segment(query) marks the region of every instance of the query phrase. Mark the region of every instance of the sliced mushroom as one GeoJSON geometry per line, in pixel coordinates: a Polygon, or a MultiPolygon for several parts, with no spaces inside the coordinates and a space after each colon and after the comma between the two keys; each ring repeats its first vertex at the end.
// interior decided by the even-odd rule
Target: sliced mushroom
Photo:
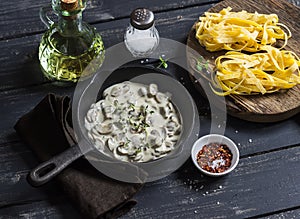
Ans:
{"type": "Polygon", "coordinates": [[[157,102],[162,104],[166,104],[168,100],[168,96],[160,92],[157,92],[156,96],[155,97],[155,98],[157,102]]]}
{"type": "MultiPolygon", "coordinates": [[[[85,128],[89,131],[93,128],[94,127],[94,123],[93,123],[89,121],[88,120],[86,116],[84,120],[85,120],[85,128]]],[[[88,134],[89,133],[91,132],[88,132],[88,134]]]]}
{"type": "MultiPolygon", "coordinates": [[[[130,90],[130,86],[128,84],[124,84],[126,85],[123,85],[122,90],[123,94],[125,94],[130,90]]],[[[126,82],[125,81],[125,83],[126,83],[126,82]]]]}
{"type": "Polygon", "coordinates": [[[104,121],[104,116],[101,110],[100,110],[96,108],[92,109],[90,109],[87,114],[87,120],[92,123],[100,123],[104,121]]]}
{"type": "Polygon", "coordinates": [[[171,114],[170,116],[170,120],[175,123],[176,126],[179,126],[180,124],[178,117],[176,114],[171,114]]]}
{"type": "Polygon", "coordinates": [[[165,141],[165,146],[168,148],[170,148],[174,146],[174,143],[170,141],[165,141]]]}
{"type": "Polygon", "coordinates": [[[154,106],[158,104],[157,103],[154,98],[148,98],[144,101],[149,105],[150,105],[154,106]]]}
{"type": "Polygon", "coordinates": [[[166,107],[160,107],[160,113],[164,118],[168,118],[170,114],[170,109],[169,108],[165,106],[166,107]]]}
{"type": "Polygon", "coordinates": [[[159,131],[155,129],[151,130],[150,134],[154,136],[155,137],[161,137],[159,131]]]}
{"type": "Polygon", "coordinates": [[[110,120],[107,120],[103,122],[103,123],[95,125],[93,129],[92,130],[93,134],[100,135],[106,135],[112,132],[114,128],[114,127],[110,120]]]}
{"type": "Polygon", "coordinates": [[[158,86],[155,84],[150,84],[149,87],[149,91],[148,91],[151,96],[155,96],[157,94],[158,90],[158,86]]]}
{"type": "Polygon", "coordinates": [[[127,155],[129,151],[127,150],[129,149],[123,146],[118,146],[117,149],[118,153],[123,155],[127,155]]]}
{"type": "Polygon", "coordinates": [[[151,108],[150,112],[153,111],[154,111],[154,114],[156,110],[157,112],[158,108],[157,104],[155,104],[151,106],[151,108]]]}
{"type": "Polygon", "coordinates": [[[156,145],[156,138],[153,136],[149,136],[148,139],[149,146],[152,147],[156,145]]]}
{"type": "Polygon", "coordinates": [[[133,95],[129,97],[127,101],[130,105],[131,104],[136,105],[137,101],[136,97],[133,95]]]}
{"type": "Polygon", "coordinates": [[[136,148],[134,147],[128,147],[128,155],[131,156],[135,154],[136,152],[136,148]]]}
{"type": "Polygon", "coordinates": [[[98,101],[96,104],[95,102],[94,108],[98,109],[98,110],[102,109],[102,104],[104,101],[105,100],[102,100],[98,101]]]}
{"type": "Polygon", "coordinates": [[[107,141],[107,145],[112,152],[118,145],[118,144],[114,138],[109,138],[107,141]]]}
{"type": "Polygon", "coordinates": [[[173,138],[174,134],[174,132],[169,132],[167,135],[168,138],[173,138]]]}
{"type": "Polygon", "coordinates": [[[94,145],[97,150],[102,151],[104,150],[104,142],[99,138],[94,138],[94,145]]]}
{"type": "Polygon", "coordinates": [[[167,131],[166,128],[163,127],[159,129],[160,133],[160,135],[163,140],[166,139],[167,135],[167,131]]]}
{"type": "Polygon", "coordinates": [[[103,122],[105,118],[104,117],[103,113],[99,111],[98,111],[96,119],[97,123],[99,123],[103,122]]]}
{"type": "Polygon", "coordinates": [[[114,122],[113,124],[118,130],[122,130],[124,127],[123,123],[120,121],[116,121],[118,122],[114,122]]]}
{"type": "Polygon", "coordinates": [[[140,147],[142,143],[142,140],[140,136],[139,135],[135,135],[130,139],[133,146],[136,147],[140,147]]]}
{"type": "Polygon", "coordinates": [[[173,121],[169,121],[167,124],[166,129],[167,127],[168,132],[174,132],[177,126],[177,124],[173,121]]]}
{"type": "Polygon", "coordinates": [[[139,161],[143,162],[143,156],[144,158],[143,153],[137,153],[136,156],[134,156],[133,160],[135,161],[139,161]]]}
{"type": "Polygon", "coordinates": [[[168,140],[175,143],[178,141],[178,136],[177,136],[171,135],[173,136],[167,136],[169,137],[168,140]]]}
{"type": "Polygon", "coordinates": [[[179,127],[175,130],[174,134],[176,135],[180,135],[182,131],[182,126],[177,126],[179,127]]]}
{"type": "Polygon", "coordinates": [[[97,115],[97,110],[96,110],[93,108],[92,108],[88,110],[86,117],[87,122],[92,123],[96,121],[97,115]]]}
{"type": "Polygon", "coordinates": [[[156,147],[161,146],[163,141],[158,131],[156,130],[152,130],[150,133],[150,134],[148,138],[148,140],[150,147],[156,147]]]}
{"type": "Polygon", "coordinates": [[[117,85],[118,86],[114,86],[111,90],[110,95],[114,97],[117,97],[121,95],[123,91],[121,86],[117,85]]]}
{"type": "Polygon", "coordinates": [[[167,153],[171,151],[171,148],[170,147],[166,147],[165,145],[160,146],[162,147],[155,148],[155,152],[160,153],[158,154],[162,154],[167,153]]]}
{"type": "Polygon", "coordinates": [[[94,135],[90,132],[88,132],[88,137],[93,143],[94,141],[94,135]]]}
{"type": "Polygon", "coordinates": [[[174,105],[170,102],[168,102],[167,105],[168,109],[169,107],[170,112],[175,112],[175,110],[174,105]]]}
{"type": "Polygon", "coordinates": [[[153,126],[155,120],[154,115],[150,115],[146,116],[146,120],[145,118],[146,123],[150,125],[151,126],[153,126]]]}
{"type": "Polygon", "coordinates": [[[105,117],[111,119],[113,116],[113,112],[114,114],[115,108],[114,107],[110,105],[111,106],[105,106],[103,110],[104,112],[105,117]]]}
{"type": "Polygon", "coordinates": [[[154,150],[151,152],[151,156],[156,157],[158,157],[162,154],[159,152],[154,150]]]}
{"type": "Polygon", "coordinates": [[[147,91],[146,87],[142,87],[138,90],[138,94],[142,97],[146,96],[147,95],[147,91]]]}
{"type": "Polygon", "coordinates": [[[115,138],[117,139],[115,140],[119,142],[124,141],[125,137],[125,133],[118,133],[115,138]]]}
{"type": "Polygon", "coordinates": [[[119,160],[124,161],[128,161],[128,157],[123,155],[123,154],[120,153],[118,148],[120,147],[118,147],[114,149],[113,152],[114,157],[119,160]]]}

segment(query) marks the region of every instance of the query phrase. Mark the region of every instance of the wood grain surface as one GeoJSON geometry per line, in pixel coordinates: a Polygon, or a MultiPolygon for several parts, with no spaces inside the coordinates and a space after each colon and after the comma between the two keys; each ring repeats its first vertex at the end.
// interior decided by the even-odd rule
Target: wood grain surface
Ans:
{"type": "MultiPolygon", "coordinates": [[[[286,119],[300,112],[300,84],[290,89],[271,94],[259,95],[230,95],[226,97],[227,112],[231,115],[245,120],[257,122],[272,122],[286,119]]],[[[217,12],[229,6],[232,7],[232,11],[238,11],[245,10],[249,12],[255,12],[267,14],[274,13],[278,15],[280,22],[288,26],[292,33],[292,38],[289,39],[286,48],[284,49],[294,51],[299,57],[300,53],[299,41],[300,43],[300,25],[299,21],[300,13],[300,8],[294,6],[294,5],[283,0],[263,0],[259,1],[251,0],[241,0],[237,1],[233,0],[224,0],[211,8],[207,11],[213,12],[217,12]]],[[[210,63],[211,71],[214,67],[214,60],[220,55],[225,54],[225,51],[215,52],[208,52],[199,43],[195,36],[195,24],[190,32],[187,42],[187,45],[197,51],[210,63]]],[[[191,67],[191,75],[193,79],[198,78],[199,74],[206,74],[197,72],[192,67],[195,63],[193,57],[190,53],[190,62],[188,62],[191,67]]],[[[195,85],[201,90],[199,83],[195,85]]]]}
{"type": "MultiPolygon", "coordinates": [[[[0,47],[2,51],[0,54],[1,65],[0,74],[0,90],[12,89],[40,84],[46,82],[40,70],[38,56],[38,48],[42,35],[43,34],[36,34],[34,35],[25,36],[0,41],[0,47]]],[[[156,25],[161,37],[169,38],[180,42],[185,43],[191,25],[197,16],[212,7],[212,4],[207,4],[205,5],[197,6],[171,11],[167,13],[163,12],[155,14],[156,18],[156,25]]],[[[111,23],[112,22],[102,22],[93,25],[102,36],[105,47],[107,48],[123,41],[124,33],[129,23],[129,18],[120,18],[111,23]]]]}
{"type": "Polygon", "coordinates": [[[300,197],[300,189],[297,188],[300,177],[300,173],[293,167],[295,163],[300,161],[299,156],[300,152],[299,148],[293,148],[288,150],[283,155],[282,151],[273,152],[253,157],[247,157],[242,159],[237,169],[229,176],[217,179],[213,178],[208,179],[207,177],[199,178],[199,173],[195,167],[187,168],[188,164],[174,174],[157,182],[147,185],[144,189],[145,191],[150,190],[152,193],[147,192],[138,194],[137,198],[139,202],[145,202],[151,198],[152,202],[151,207],[142,209],[133,209],[125,218],[151,218],[151,216],[157,214],[156,218],[211,218],[211,212],[215,212],[220,216],[214,218],[245,218],[262,215],[268,210],[277,211],[282,207],[292,206],[289,200],[300,197]],[[285,178],[277,177],[286,171],[287,165],[291,171],[285,178]],[[169,195],[169,203],[164,203],[162,196],[169,195]],[[281,187],[274,192],[274,187],[281,187]],[[270,197],[270,200],[265,199],[266,196],[270,197]],[[273,175],[275,171],[279,175],[273,175]],[[156,186],[156,190],[151,189],[156,186]],[[180,211],[180,217],[177,216],[180,211]],[[270,201],[276,199],[278,201],[270,201]]]}
{"type": "MultiPolygon", "coordinates": [[[[177,3],[171,0],[165,0],[162,2],[157,0],[153,1],[135,0],[118,1],[104,0],[89,0],[87,3],[87,8],[83,13],[84,21],[91,23],[91,24],[100,23],[118,20],[124,18],[129,18],[131,11],[138,7],[147,7],[155,13],[168,10],[173,10],[179,8],[189,7],[194,6],[216,2],[216,0],[190,0],[182,1],[177,3]]],[[[0,40],[4,40],[19,37],[40,33],[44,32],[46,28],[39,18],[39,10],[43,7],[50,6],[51,2],[50,0],[33,1],[35,0],[21,1],[0,1],[0,40]]],[[[54,21],[58,19],[50,13],[50,16],[54,21]]]]}

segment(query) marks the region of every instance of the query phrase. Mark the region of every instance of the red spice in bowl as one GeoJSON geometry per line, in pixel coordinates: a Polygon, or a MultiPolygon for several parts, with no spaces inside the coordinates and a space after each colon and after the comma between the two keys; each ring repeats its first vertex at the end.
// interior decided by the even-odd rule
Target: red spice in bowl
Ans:
{"type": "Polygon", "coordinates": [[[191,153],[191,157],[194,164],[201,172],[209,176],[216,177],[225,175],[229,173],[234,170],[237,165],[239,161],[239,151],[237,146],[232,140],[225,136],[217,134],[210,134],[201,137],[195,142],[192,148],[191,153]]]}
{"type": "Polygon", "coordinates": [[[197,155],[197,162],[201,168],[209,172],[214,173],[221,173],[225,171],[231,166],[232,154],[230,150],[226,144],[213,143],[209,143],[211,144],[204,145],[197,155]]]}

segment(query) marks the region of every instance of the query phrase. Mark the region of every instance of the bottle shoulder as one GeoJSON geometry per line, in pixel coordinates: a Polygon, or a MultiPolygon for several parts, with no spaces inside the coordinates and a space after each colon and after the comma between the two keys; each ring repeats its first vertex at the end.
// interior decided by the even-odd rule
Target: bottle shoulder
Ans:
{"type": "Polygon", "coordinates": [[[42,40],[44,44],[46,44],[56,50],[56,51],[61,53],[65,55],[77,56],[82,54],[84,53],[92,47],[95,41],[100,42],[98,41],[102,41],[100,34],[96,32],[95,28],[90,25],[86,23],[82,23],[82,30],[79,34],[77,33],[67,35],[67,36],[62,34],[59,30],[57,24],[52,25],[49,30],[44,33],[42,40]]]}
{"type": "Polygon", "coordinates": [[[59,23],[53,23],[50,27],[44,34],[52,34],[55,32],[57,32],[64,37],[73,37],[77,35],[79,36],[84,35],[88,35],[86,34],[92,35],[96,35],[98,34],[95,27],[94,27],[87,23],[82,21],[80,26],[81,27],[75,30],[69,30],[69,32],[70,36],[62,34],[64,30],[61,30],[61,27],[57,24],[59,23]]]}

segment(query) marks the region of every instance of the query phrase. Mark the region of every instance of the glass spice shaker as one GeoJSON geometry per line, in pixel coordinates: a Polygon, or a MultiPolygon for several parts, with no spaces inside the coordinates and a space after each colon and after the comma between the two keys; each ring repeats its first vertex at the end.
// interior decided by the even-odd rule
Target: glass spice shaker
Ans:
{"type": "Polygon", "coordinates": [[[82,21],[82,13],[86,6],[86,0],[52,0],[52,5],[41,8],[40,13],[40,17],[43,22],[48,28],[48,29],[43,36],[39,46],[39,56],[40,64],[43,74],[50,80],[64,82],[77,82],[81,76],[85,68],[93,61],[93,64],[89,68],[89,72],[84,72],[86,75],[93,73],[102,63],[104,59],[104,53],[105,51],[102,39],[99,33],[97,33],[93,27],[82,21]],[[57,15],[58,19],[56,23],[48,17],[48,13],[53,13],[57,15]]]}
{"type": "Polygon", "coordinates": [[[130,23],[125,33],[124,37],[124,41],[127,48],[132,54],[135,57],[144,57],[149,55],[155,50],[159,43],[159,35],[157,30],[154,24],[154,16],[153,12],[145,8],[138,8],[131,12],[130,19],[130,23]]]}

